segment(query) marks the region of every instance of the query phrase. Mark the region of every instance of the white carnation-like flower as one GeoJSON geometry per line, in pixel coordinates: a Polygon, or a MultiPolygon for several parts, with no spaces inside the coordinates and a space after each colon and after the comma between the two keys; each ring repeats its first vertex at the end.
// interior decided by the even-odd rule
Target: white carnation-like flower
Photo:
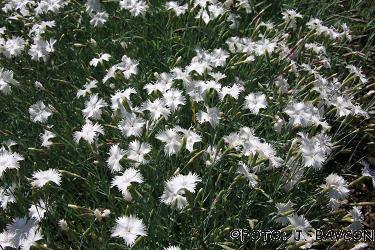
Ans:
{"type": "Polygon", "coordinates": [[[58,186],[60,186],[61,179],[61,175],[58,170],[54,169],[49,169],[44,171],[40,170],[35,171],[32,176],[33,177],[33,181],[31,182],[32,186],[37,187],[42,187],[48,183],[51,182],[55,183],[58,186]]]}
{"type": "Polygon", "coordinates": [[[125,171],[122,175],[114,177],[111,183],[111,187],[117,187],[122,193],[125,200],[130,201],[132,198],[131,194],[128,189],[131,184],[135,182],[136,183],[143,183],[143,178],[140,172],[134,168],[130,168],[126,170],[125,171]]]}
{"type": "Polygon", "coordinates": [[[51,108],[46,106],[43,102],[44,101],[38,101],[38,102],[30,106],[29,111],[31,120],[34,122],[46,123],[48,119],[48,117],[52,115],[52,112],[51,108]]]}
{"type": "Polygon", "coordinates": [[[24,159],[24,157],[19,154],[15,152],[9,151],[11,150],[6,150],[5,147],[1,147],[0,150],[0,178],[2,177],[4,172],[9,169],[19,169],[20,166],[19,161],[25,160],[24,159]]]}
{"type": "Polygon", "coordinates": [[[116,219],[116,224],[112,229],[111,237],[122,237],[128,247],[132,246],[137,238],[140,236],[147,236],[146,228],[141,219],[139,219],[136,217],[132,215],[128,216],[123,216],[116,219]]]}
{"type": "Polygon", "coordinates": [[[120,163],[120,160],[125,156],[125,152],[123,149],[119,148],[119,145],[117,144],[111,146],[109,154],[109,158],[107,160],[107,165],[109,169],[113,172],[117,172],[122,170],[123,169],[120,163]]]}
{"type": "Polygon", "coordinates": [[[94,141],[99,135],[100,134],[104,135],[104,131],[101,125],[97,123],[93,124],[92,123],[91,121],[87,120],[85,126],[84,124],[81,131],[78,131],[74,132],[73,136],[76,143],[80,143],[79,142],[81,139],[82,138],[88,142],[90,144],[94,142],[94,141]]]}
{"type": "Polygon", "coordinates": [[[160,199],[164,203],[171,206],[181,210],[189,204],[185,196],[185,192],[188,191],[195,194],[195,189],[198,182],[201,182],[201,178],[197,174],[188,172],[188,175],[184,175],[180,174],[174,176],[166,182],[165,188],[163,194],[160,199]]]}

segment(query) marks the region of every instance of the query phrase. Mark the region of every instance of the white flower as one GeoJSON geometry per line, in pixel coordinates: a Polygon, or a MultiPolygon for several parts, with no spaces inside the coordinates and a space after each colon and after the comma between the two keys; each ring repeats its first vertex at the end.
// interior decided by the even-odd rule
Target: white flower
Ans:
{"type": "Polygon", "coordinates": [[[148,8],[148,6],[146,2],[142,0],[121,0],[120,3],[120,8],[123,9],[128,10],[133,16],[144,15],[145,15],[146,12],[148,8]]]}
{"type": "MultiPolygon", "coordinates": [[[[12,14],[12,12],[15,12],[14,15],[16,15],[14,18],[18,19],[19,17],[18,12],[20,13],[22,17],[28,17],[30,14],[29,5],[31,4],[35,4],[34,1],[35,0],[25,0],[21,2],[14,0],[6,0],[8,1],[3,1],[5,2],[5,6],[1,10],[8,14],[12,14]]],[[[13,18],[9,17],[10,20],[13,18]]]]}
{"type": "Polygon", "coordinates": [[[283,18],[282,16],[283,20],[289,25],[287,27],[293,28],[293,30],[296,26],[296,18],[302,18],[302,15],[298,13],[294,10],[287,10],[283,12],[282,11],[283,18]]]}
{"type": "Polygon", "coordinates": [[[41,236],[37,231],[37,224],[35,220],[34,219],[20,218],[15,218],[12,223],[7,225],[6,227],[6,231],[8,235],[10,240],[11,246],[14,248],[19,248],[26,249],[28,250],[30,247],[30,243],[34,243],[33,239],[37,239],[38,240],[42,238],[40,237],[34,237],[37,236],[41,236]]]}
{"type": "MultiPolygon", "coordinates": [[[[220,72],[209,72],[209,75],[214,79],[214,83],[215,81],[218,82],[221,80],[226,78],[227,76],[224,74],[220,72]]],[[[238,82],[238,78],[236,77],[235,76],[237,83],[234,84],[237,85],[242,86],[242,83],[240,82],[238,82]]]]}
{"type": "Polygon", "coordinates": [[[45,123],[48,119],[48,117],[52,115],[52,112],[50,108],[45,105],[42,101],[38,101],[38,102],[30,106],[29,111],[31,120],[34,122],[38,122],[45,123]]]}
{"type": "Polygon", "coordinates": [[[13,185],[6,189],[0,187],[0,208],[1,206],[3,210],[6,210],[9,204],[11,203],[15,203],[16,201],[14,194],[15,189],[16,187],[14,183],[13,185]]]}
{"type": "Polygon", "coordinates": [[[69,1],[57,0],[41,0],[38,4],[38,5],[35,9],[36,14],[38,15],[49,12],[58,13],[60,10],[62,8],[69,3],[69,1]]]}
{"type": "Polygon", "coordinates": [[[289,221],[285,214],[286,212],[287,214],[293,211],[293,207],[295,204],[290,201],[286,202],[288,203],[276,203],[276,207],[278,211],[277,214],[281,217],[279,217],[275,220],[283,225],[287,225],[289,221]]]}
{"type": "MultiPolygon", "coordinates": [[[[225,66],[227,58],[229,57],[229,53],[223,49],[219,48],[220,49],[215,49],[210,52],[200,49],[196,49],[196,55],[191,61],[191,65],[194,65],[199,66],[199,64],[204,67],[202,69],[198,69],[198,70],[195,69],[198,74],[202,75],[203,72],[207,70],[209,74],[213,74],[210,72],[212,68],[215,68],[221,66],[225,66]]],[[[208,82],[214,89],[216,84],[217,87],[218,86],[216,82],[214,81],[208,81],[208,82]]],[[[217,91],[219,91],[221,87],[218,87],[217,91]]],[[[191,69],[187,71],[191,72],[191,69]]]]}
{"type": "Polygon", "coordinates": [[[132,246],[139,235],[140,236],[147,236],[146,228],[141,219],[139,219],[136,217],[132,215],[128,216],[123,216],[116,219],[116,224],[113,228],[112,230],[111,237],[119,237],[123,238],[127,246],[132,246]]]}
{"type": "Polygon", "coordinates": [[[164,190],[163,194],[160,199],[164,203],[173,207],[177,207],[179,209],[183,209],[188,203],[186,197],[184,196],[186,191],[193,193],[195,193],[195,189],[198,182],[201,182],[201,178],[194,173],[189,172],[188,175],[184,175],[180,174],[174,176],[166,182],[166,186],[164,190]]]}
{"type": "Polygon", "coordinates": [[[361,207],[357,207],[355,206],[350,212],[352,223],[348,226],[349,230],[359,230],[363,229],[363,224],[362,226],[363,219],[363,215],[361,211],[361,207]]]}
{"type": "Polygon", "coordinates": [[[249,182],[249,186],[253,187],[254,189],[258,184],[258,177],[254,174],[249,171],[249,167],[245,164],[242,162],[240,162],[238,167],[237,172],[243,175],[247,178],[249,182]]]}
{"type": "Polygon", "coordinates": [[[33,35],[34,38],[39,37],[44,34],[48,27],[51,28],[55,27],[56,23],[55,21],[42,21],[39,23],[34,24],[30,31],[29,32],[30,35],[33,35]]]}
{"type": "Polygon", "coordinates": [[[164,250],[180,250],[182,249],[178,246],[171,246],[164,248],[164,250]]]}
{"type": "Polygon", "coordinates": [[[238,0],[237,4],[236,2],[236,7],[239,9],[244,9],[246,13],[250,13],[252,12],[252,8],[248,0],[238,0]]]}
{"type": "Polygon", "coordinates": [[[183,80],[181,81],[185,84],[191,81],[191,77],[189,76],[189,72],[178,67],[172,68],[170,72],[173,73],[174,79],[177,80],[183,80]]]}
{"type": "Polygon", "coordinates": [[[224,14],[227,11],[224,8],[223,4],[219,2],[213,2],[212,4],[208,6],[208,9],[210,13],[210,16],[215,19],[224,14]]]}
{"type": "Polygon", "coordinates": [[[133,168],[128,168],[130,169],[126,169],[123,175],[114,177],[111,183],[111,187],[116,187],[122,192],[123,196],[126,200],[130,201],[132,198],[131,194],[128,189],[132,182],[133,183],[143,183],[143,178],[140,172],[137,170],[133,168]]]}
{"type": "MultiPolygon", "coordinates": [[[[275,26],[274,23],[269,21],[265,22],[262,21],[259,25],[263,27],[266,27],[267,30],[272,30],[274,27],[275,26]]],[[[245,1],[243,0],[242,0],[240,1],[245,1]]]]}
{"type": "Polygon", "coordinates": [[[186,84],[186,93],[189,95],[191,103],[192,102],[200,102],[204,100],[203,92],[202,89],[202,85],[195,81],[193,81],[186,84]]]}
{"type": "Polygon", "coordinates": [[[167,129],[167,130],[160,132],[155,136],[155,138],[165,143],[164,150],[167,155],[170,156],[177,153],[180,149],[182,143],[182,139],[175,129],[167,129]]]}
{"type": "Polygon", "coordinates": [[[268,159],[271,166],[276,168],[281,165],[282,159],[277,157],[275,149],[268,143],[258,138],[254,135],[254,131],[250,128],[246,127],[242,127],[238,133],[232,133],[228,136],[224,137],[224,140],[233,148],[239,149],[240,145],[242,148],[242,152],[245,156],[249,156],[254,155],[258,152],[260,159],[268,159]]]}
{"type": "Polygon", "coordinates": [[[195,71],[197,74],[202,75],[207,71],[208,72],[210,72],[212,68],[210,65],[211,64],[207,61],[193,61],[192,59],[192,61],[185,69],[187,73],[191,74],[191,72],[195,71]]]}
{"type": "Polygon", "coordinates": [[[222,15],[226,12],[222,3],[215,1],[209,1],[203,0],[205,1],[194,1],[194,7],[200,6],[199,7],[199,11],[195,18],[200,19],[201,17],[206,24],[213,20],[222,15]]]}
{"type": "Polygon", "coordinates": [[[24,160],[24,157],[19,154],[15,152],[9,151],[11,150],[6,150],[5,147],[1,147],[0,150],[0,178],[2,177],[4,172],[8,169],[19,169],[20,166],[18,162],[24,160]]]}
{"type": "Polygon", "coordinates": [[[112,212],[108,209],[104,209],[103,211],[98,210],[100,209],[95,209],[94,212],[95,220],[100,221],[104,220],[103,219],[103,218],[107,218],[110,214],[112,212]]]}
{"type": "Polygon", "coordinates": [[[118,67],[119,66],[115,65],[111,67],[106,71],[106,75],[104,76],[102,81],[104,82],[102,83],[105,83],[110,79],[115,77],[118,69],[118,67]]]}
{"type": "Polygon", "coordinates": [[[168,107],[172,110],[170,111],[175,111],[178,107],[180,105],[184,105],[185,103],[185,99],[183,96],[181,91],[175,89],[171,89],[169,90],[163,94],[163,98],[166,105],[168,107]]]}
{"type": "Polygon", "coordinates": [[[42,147],[47,147],[47,148],[53,144],[54,143],[49,140],[56,137],[56,136],[53,132],[46,130],[44,130],[44,133],[40,135],[40,138],[42,142],[42,147]]]}
{"type": "Polygon", "coordinates": [[[98,12],[91,16],[90,24],[94,26],[95,27],[102,27],[107,21],[109,16],[107,12],[103,11],[104,12],[98,12]]]}
{"type": "Polygon", "coordinates": [[[175,79],[173,74],[171,73],[166,73],[164,72],[160,74],[155,72],[154,75],[157,79],[156,83],[149,83],[144,86],[144,89],[146,89],[149,96],[152,92],[160,92],[163,94],[169,90],[171,89],[173,82],[175,79]]]}
{"type": "Polygon", "coordinates": [[[369,244],[368,246],[368,243],[360,242],[356,244],[355,243],[354,247],[353,247],[348,250],[362,250],[368,248],[369,244]]]}
{"type": "Polygon", "coordinates": [[[138,72],[138,63],[137,61],[132,59],[125,55],[122,58],[120,63],[113,65],[108,71],[107,69],[107,73],[103,79],[103,83],[107,82],[109,79],[115,77],[117,70],[120,70],[122,72],[125,79],[129,79],[132,75],[136,75],[138,72]]]}
{"type": "MultiPolygon", "coordinates": [[[[215,68],[221,66],[225,66],[227,60],[229,56],[228,52],[220,48],[221,49],[215,49],[210,52],[206,51],[207,50],[197,49],[195,50],[197,54],[191,61],[192,61],[192,63],[196,62],[201,63],[208,64],[208,68],[206,65],[205,67],[209,72],[211,68],[215,68]]],[[[197,71],[200,75],[205,71],[197,71]]],[[[207,81],[214,85],[215,81],[207,81]]],[[[213,73],[207,72],[211,75],[213,73]]]]}
{"type": "Polygon", "coordinates": [[[282,77],[284,76],[278,76],[275,81],[275,84],[278,88],[280,93],[285,94],[287,94],[288,93],[289,85],[287,81],[282,77]]]}
{"type": "Polygon", "coordinates": [[[65,219],[62,219],[58,221],[58,224],[60,228],[64,231],[67,231],[69,228],[67,223],[65,219]]]}
{"type": "Polygon", "coordinates": [[[0,233],[0,246],[5,249],[8,247],[13,247],[12,240],[14,236],[15,235],[7,232],[8,231],[3,231],[5,232],[0,233]]]}
{"type": "Polygon", "coordinates": [[[254,53],[258,56],[265,55],[266,53],[266,52],[270,55],[273,53],[277,45],[277,43],[264,38],[256,42],[254,50],[254,53]]]}
{"type": "Polygon", "coordinates": [[[120,121],[118,127],[124,136],[127,137],[133,136],[138,137],[142,134],[143,128],[145,124],[145,120],[136,116],[134,113],[132,113],[127,117],[126,117],[120,121]]]}
{"type": "Polygon", "coordinates": [[[334,105],[335,106],[337,111],[336,114],[338,117],[342,117],[350,115],[352,113],[352,109],[353,105],[348,98],[346,98],[342,96],[338,96],[332,101],[332,105],[334,105]]]}
{"type": "Polygon", "coordinates": [[[178,2],[170,1],[165,4],[167,10],[173,10],[176,14],[178,16],[185,14],[188,9],[188,4],[180,5],[179,6],[178,2]]]}
{"type": "Polygon", "coordinates": [[[197,19],[201,19],[207,24],[209,23],[211,19],[207,11],[203,8],[201,8],[195,18],[197,19]]]}
{"type": "Polygon", "coordinates": [[[223,138],[226,144],[228,144],[228,146],[232,148],[239,149],[239,145],[240,147],[243,143],[242,139],[240,138],[239,133],[235,132],[232,132],[234,133],[230,133],[228,136],[224,136],[223,138]]]}
{"type": "Polygon", "coordinates": [[[346,68],[349,69],[350,73],[351,73],[358,77],[363,84],[365,84],[369,81],[368,80],[364,74],[362,73],[362,69],[360,68],[358,68],[353,65],[347,65],[346,68]]]}
{"type": "Polygon", "coordinates": [[[10,139],[6,140],[1,143],[3,144],[9,149],[11,149],[11,147],[17,145],[17,144],[14,140],[10,139]]]}
{"type": "Polygon", "coordinates": [[[341,27],[343,31],[341,34],[342,37],[346,37],[350,42],[352,39],[351,31],[350,30],[346,23],[343,23],[341,26],[341,27]]]}
{"type": "Polygon", "coordinates": [[[83,114],[83,115],[86,119],[88,118],[92,118],[96,120],[101,119],[102,112],[101,108],[106,107],[107,105],[107,103],[102,99],[98,97],[98,94],[93,94],[95,95],[91,95],[89,100],[85,102],[85,109],[82,110],[83,114]]]}
{"type": "Polygon", "coordinates": [[[362,170],[362,174],[363,176],[367,176],[371,178],[373,187],[375,188],[375,170],[370,169],[369,167],[369,163],[364,161],[362,161],[359,163],[363,166],[362,170]]]}
{"type": "Polygon", "coordinates": [[[366,119],[370,117],[368,112],[364,111],[359,105],[353,105],[352,110],[352,114],[357,115],[364,116],[366,119]]]}
{"type": "Polygon", "coordinates": [[[17,86],[19,83],[13,77],[13,71],[9,70],[5,70],[4,68],[0,68],[0,91],[5,94],[10,94],[11,92],[11,85],[13,85],[17,86]]]}
{"type": "Polygon", "coordinates": [[[333,210],[337,210],[340,206],[343,203],[339,200],[334,198],[329,198],[328,204],[331,208],[333,210]]]}
{"type": "Polygon", "coordinates": [[[139,166],[138,165],[147,163],[147,161],[145,158],[146,155],[151,152],[151,145],[148,143],[142,143],[137,140],[130,142],[128,150],[127,149],[126,154],[128,159],[133,161],[135,166],[139,166]]]}
{"type": "Polygon", "coordinates": [[[8,58],[12,58],[17,56],[21,54],[24,49],[26,44],[24,39],[20,37],[13,37],[12,39],[8,39],[2,47],[3,47],[3,54],[8,58]]]}
{"type": "Polygon", "coordinates": [[[301,137],[301,142],[300,149],[302,153],[304,165],[306,167],[312,167],[316,169],[320,169],[330,152],[331,146],[330,137],[322,133],[317,135],[310,138],[304,133],[301,132],[297,134],[301,137]]]}
{"type": "Polygon", "coordinates": [[[186,149],[191,152],[195,149],[193,149],[195,143],[200,142],[202,141],[202,137],[196,133],[191,130],[187,130],[180,127],[176,127],[176,130],[183,133],[186,140],[186,149]]]}
{"type": "MultiPolygon", "coordinates": [[[[249,55],[250,55],[254,54],[256,46],[256,43],[254,42],[249,38],[229,37],[226,41],[227,46],[228,44],[229,51],[231,51],[233,53],[245,53],[249,55]]],[[[253,58],[254,60],[256,59],[254,58],[253,58]]]]}
{"type": "Polygon", "coordinates": [[[348,185],[344,178],[338,175],[333,173],[334,174],[331,174],[325,179],[326,183],[322,186],[325,190],[329,190],[329,195],[331,199],[340,200],[341,200],[345,199],[348,195],[350,191],[348,188],[348,185]]]}
{"type": "Polygon", "coordinates": [[[93,125],[91,121],[87,120],[85,126],[84,124],[81,131],[78,131],[74,132],[73,136],[76,143],[79,143],[80,139],[82,138],[88,142],[90,144],[94,142],[94,141],[99,135],[100,134],[104,135],[104,131],[101,125],[97,123],[96,123],[93,125]]]}
{"type": "Polygon", "coordinates": [[[287,217],[289,221],[293,228],[293,234],[291,238],[289,239],[292,241],[297,238],[296,235],[297,233],[300,237],[300,240],[308,239],[309,237],[307,233],[311,226],[309,222],[303,215],[299,216],[296,214],[291,215],[293,216],[289,216],[287,217]]]}
{"type": "Polygon", "coordinates": [[[26,238],[22,239],[20,243],[21,247],[21,250],[28,250],[38,241],[43,239],[43,236],[41,232],[41,229],[36,227],[34,227],[30,229],[30,230],[27,234],[26,238]]]}
{"type": "Polygon", "coordinates": [[[112,110],[116,111],[117,110],[120,108],[121,109],[124,101],[127,101],[130,107],[131,106],[132,106],[131,100],[130,98],[131,94],[136,94],[136,92],[134,88],[131,87],[121,91],[116,91],[116,93],[115,94],[111,96],[111,106],[112,110]]]}
{"type": "Polygon", "coordinates": [[[46,62],[50,54],[50,53],[54,52],[54,48],[53,47],[56,42],[55,38],[54,40],[53,38],[48,41],[45,40],[39,37],[38,37],[34,39],[34,43],[31,46],[28,53],[31,57],[32,60],[38,61],[41,59],[45,62],[46,62]]]}
{"type": "Polygon", "coordinates": [[[325,54],[326,52],[325,47],[323,46],[321,46],[316,43],[306,43],[305,46],[306,49],[311,50],[315,53],[318,54],[325,54]]]}
{"type": "Polygon", "coordinates": [[[96,88],[97,86],[98,81],[97,80],[93,80],[87,83],[83,86],[85,88],[78,90],[77,94],[77,98],[81,97],[82,95],[83,97],[87,95],[87,94],[91,94],[91,89],[96,88]]]}
{"type": "Polygon", "coordinates": [[[209,122],[213,128],[214,127],[217,126],[219,123],[220,118],[221,120],[220,114],[220,110],[217,108],[216,107],[210,108],[206,106],[206,111],[208,112],[200,111],[198,113],[197,118],[199,123],[209,122]]]}
{"type": "Polygon", "coordinates": [[[293,126],[298,127],[298,126],[307,127],[313,125],[322,125],[323,128],[329,128],[329,125],[327,123],[322,121],[323,119],[318,109],[312,105],[301,102],[297,103],[293,103],[288,104],[284,111],[290,118],[290,122],[293,126]]]}
{"type": "Polygon", "coordinates": [[[58,186],[60,186],[61,179],[61,175],[58,170],[54,169],[49,169],[44,171],[40,170],[35,171],[32,176],[34,180],[31,182],[32,186],[37,187],[42,187],[48,183],[51,182],[55,183],[58,186]]]}
{"type": "Polygon", "coordinates": [[[228,95],[232,97],[237,100],[238,100],[239,95],[243,90],[244,92],[244,87],[236,83],[231,87],[226,86],[221,89],[219,96],[221,101],[223,101],[226,96],[228,95]]]}
{"type": "Polygon", "coordinates": [[[31,206],[29,209],[29,216],[34,219],[38,222],[39,222],[43,219],[45,214],[47,210],[47,206],[44,201],[40,199],[36,204],[31,205],[31,206]]]}
{"type": "Polygon", "coordinates": [[[125,155],[125,151],[120,148],[118,144],[116,144],[111,146],[109,154],[110,155],[106,162],[109,169],[113,172],[117,172],[122,170],[122,165],[121,167],[120,161],[125,155]]]}
{"type": "Polygon", "coordinates": [[[311,18],[310,21],[305,25],[311,30],[315,30],[317,35],[323,34],[331,39],[335,39],[339,38],[341,34],[334,29],[323,25],[321,20],[320,20],[316,18],[311,18]]]}
{"type": "Polygon", "coordinates": [[[41,21],[40,23],[36,23],[34,24],[29,32],[29,34],[30,36],[35,38],[36,37],[41,37],[42,33],[43,35],[49,26],[49,28],[55,27],[56,24],[55,21],[41,21]]]}
{"type": "Polygon", "coordinates": [[[221,149],[219,149],[215,146],[210,145],[210,147],[209,145],[205,151],[205,155],[206,153],[208,160],[207,158],[206,163],[205,161],[206,166],[210,166],[216,163],[221,159],[222,155],[221,149]]]}
{"type": "Polygon", "coordinates": [[[170,110],[166,105],[165,101],[161,99],[158,98],[153,101],[153,102],[149,100],[143,104],[143,110],[146,110],[150,112],[152,120],[157,121],[162,115],[166,120],[170,114],[171,111],[170,110]]]}
{"type": "Polygon", "coordinates": [[[144,86],[143,89],[147,90],[147,94],[150,95],[154,92],[160,92],[164,94],[167,90],[171,88],[172,84],[172,82],[168,81],[163,81],[159,82],[159,81],[155,83],[149,83],[144,86]]]}
{"type": "Polygon", "coordinates": [[[207,55],[211,66],[214,68],[221,66],[225,66],[227,58],[230,56],[228,52],[220,48],[212,50],[212,52],[207,55]]]}
{"type": "Polygon", "coordinates": [[[258,114],[260,109],[265,109],[267,106],[266,96],[265,94],[257,93],[251,93],[245,97],[245,102],[244,107],[245,109],[249,109],[253,114],[258,114]]]}
{"type": "Polygon", "coordinates": [[[102,53],[104,54],[99,54],[99,57],[97,58],[93,58],[89,63],[90,66],[98,67],[97,66],[99,63],[102,64],[104,60],[105,61],[109,61],[109,60],[111,57],[111,55],[107,53],[102,53]]]}
{"type": "Polygon", "coordinates": [[[283,126],[285,123],[285,122],[280,116],[276,115],[275,117],[275,121],[274,126],[273,125],[275,131],[280,134],[283,126]]]}
{"type": "Polygon", "coordinates": [[[100,2],[100,0],[87,0],[85,4],[86,7],[86,11],[87,13],[98,12],[102,9],[100,2]]]}

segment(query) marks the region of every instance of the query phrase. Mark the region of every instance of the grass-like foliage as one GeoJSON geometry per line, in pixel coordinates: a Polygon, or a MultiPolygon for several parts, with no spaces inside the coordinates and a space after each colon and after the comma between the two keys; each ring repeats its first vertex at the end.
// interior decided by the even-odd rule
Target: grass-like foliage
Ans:
{"type": "Polygon", "coordinates": [[[316,239],[316,230],[350,230],[371,229],[374,225],[373,217],[374,196],[368,194],[375,184],[374,155],[374,119],[375,109],[374,58],[375,10],[371,1],[309,1],[197,0],[169,2],[158,0],[2,0],[0,9],[0,249],[23,249],[272,249],[301,248],[326,249],[332,246],[343,249],[373,247],[369,242],[321,241],[316,239]],[[234,230],[279,230],[287,234],[287,239],[263,241],[235,235],[234,230]]]}

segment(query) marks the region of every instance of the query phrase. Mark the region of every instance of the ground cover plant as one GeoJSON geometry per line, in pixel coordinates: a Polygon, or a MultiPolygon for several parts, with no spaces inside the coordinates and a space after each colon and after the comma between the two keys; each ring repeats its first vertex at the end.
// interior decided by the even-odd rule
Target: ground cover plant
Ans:
{"type": "Polygon", "coordinates": [[[374,131],[375,93],[373,73],[374,59],[375,10],[370,1],[306,1],[198,0],[184,1],[106,0],[3,0],[0,7],[0,249],[193,249],[371,249],[375,244],[364,240],[317,240],[317,230],[371,230],[375,225],[373,189],[375,185],[374,131]],[[254,240],[242,233],[251,230],[278,230],[288,236],[285,240],[254,240]]]}

